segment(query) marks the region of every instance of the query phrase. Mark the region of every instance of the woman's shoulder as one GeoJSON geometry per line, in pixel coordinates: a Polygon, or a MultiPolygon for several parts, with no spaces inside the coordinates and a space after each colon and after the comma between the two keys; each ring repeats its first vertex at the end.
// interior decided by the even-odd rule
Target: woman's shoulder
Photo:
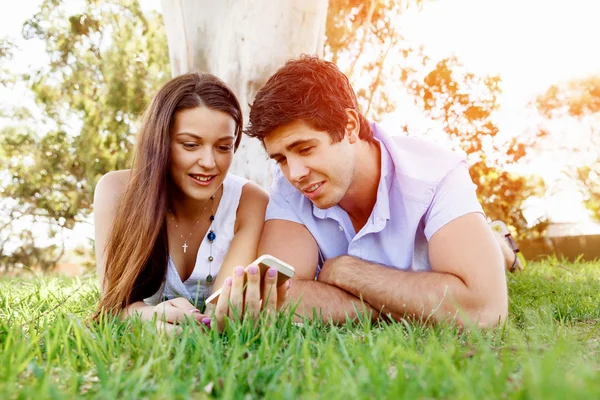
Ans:
{"type": "Polygon", "coordinates": [[[119,170],[110,172],[102,176],[96,185],[94,195],[94,205],[95,207],[99,205],[108,203],[112,205],[115,204],[124,192],[131,176],[131,170],[119,170]]]}
{"type": "Polygon", "coordinates": [[[241,197],[240,198],[240,202],[252,202],[267,203],[269,198],[267,191],[257,184],[253,182],[249,181],[242,187],[241,197]]]}
{"type": "Polygon", "coordinates": [[[252,182],[247,179],[229,172],[226,176],[225,180],[225,184],[229,184],[230,186],[234,186],[240,188],[244,186],[248,183],[252,182]]]}
{"type": "Polygon", "coordinates": [[[269,199],[268,193],[259,185],[250,181],[246,181],[242,188],[237,209],[235,226],[234,231],[238,232],[241,227],[247,227],[251,229],[254,227],[262,227],[269,199]]]}
{"type": "Polygon", "coordinates": [[[231,173],[228,173],[225,185],[229,184],[231,188],[232,187],[236,187],[237,190],[235,192],[239,193],[239,201],[241,202],[261,200],[268,200],[268,195],[266,191],[262,187],[255,183],[247,179],[231,173]]]}
{"type": "MultiPolygon", "coordinates": [[[[228,182],[231,187],[235,186],[237,188],[236,192],[239,200],[237,204],[237,220],[243,219],[250,214],[265,210],[268,203],[269,197],[267,191],[257,184],[245,178],[229,173],[227,179],[226,186],[228,182]]],[[[233,194],[234,191],[230,190],[229,193],[233,194]]]]}

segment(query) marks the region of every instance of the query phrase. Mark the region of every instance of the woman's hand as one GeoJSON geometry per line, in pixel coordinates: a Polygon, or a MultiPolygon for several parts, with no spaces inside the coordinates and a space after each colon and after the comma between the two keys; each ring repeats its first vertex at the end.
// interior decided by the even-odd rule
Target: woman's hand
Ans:
{"type": "Polygon", "coordinates": [[[261,279],[258,265],[252,264],[245,269],[241,265],[235,268],[232,277],[226,278],[215,308],[215,317],[217,329],[222,332],[225,326],[225,316],[230,320],[239,320],[247,318],[257,319],[261,311],[269,314],[273,314],[287,303],[292,280],[289,280],[277,288],[277,270],[271,267],[266,271],[261,292],[261,279]]]}
{"type": "Polygon", "coordinates": [[[142,321],[150,321],[154,319],[155,314],[157,318],[156,323],[158,330],[169,333],[173,332],[177,334],[181,333],[182,329],[179,324],[190,320],[195,321],[199,324],[203,324],[210,328],[212,320],[207,316],[203,314],[196,308],[185,298],[181,297],[172,300],[168,300],[160,303],[154,307],[150,306],[146,306],[130,307],[129,314],[139,313],[142,321]]]}

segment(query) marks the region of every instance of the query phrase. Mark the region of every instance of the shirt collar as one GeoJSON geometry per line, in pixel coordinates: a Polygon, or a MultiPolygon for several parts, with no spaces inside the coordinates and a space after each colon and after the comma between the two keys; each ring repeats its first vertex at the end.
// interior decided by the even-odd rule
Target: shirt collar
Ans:
{"type": "MultiPolygon", "coordinates": [[[[369,221],[373,223],[390,219],[390,205],[389,194],[392,187],[394,172],[394,165],[384,140],[380,140],[385,133],[381,131],[380,127],[372,122],[371,127],[376,141],[381,149],[381,170],[379,183],[377,193],[377,199],[370,217],[369,221]]],[[[313,214],[316,218],[323,219],[331,218],[339,221],[338,212],[346,212],[338,205],[325,209],[321,209],[312,204],[313,214]]]]}
{"type": "Polygon", "coordinates": [[[372,214],[375,224],[380,220],[390,220],[390,194],[394,177],[394,164],[385,142],[380,140],[381,134],[377,125],[373,123],[372,125],[372,129],[374,133],[374,137],[379,143],[381,151],[381,174],[377,194],[377,199],[372,214]]]}

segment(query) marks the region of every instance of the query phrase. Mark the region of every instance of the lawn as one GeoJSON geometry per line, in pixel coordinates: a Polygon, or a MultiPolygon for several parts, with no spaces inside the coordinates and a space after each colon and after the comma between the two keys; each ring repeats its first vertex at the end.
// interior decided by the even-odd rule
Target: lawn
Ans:
{"type": "Polygon", "coordinates": [[[71,279],[52,277],[0,278],[0,399],[23,398],[105,398],[109,399],[168,398],[324,398],[328,399],[381,398],[526,398],[541,399],[600,398],[600,263],[563,263],[550,259],[541,263],[531,264],[524,273],[508,276],[510,300],[510,317],[505,325],[493,331],[458,331],[451,327],[427,327],[412,323],[376,324],[361,322],[335,327],[313,322],[298,326],[291,324],[289,315],[282,315],[274,325],[261,324],[256,329],[247,323],[234,325],[222,335],[190,325],[178,336],[166,336],[141,323],[105,320],[98,324],[87,322],[99,296],[93,278],[71,279]]]}

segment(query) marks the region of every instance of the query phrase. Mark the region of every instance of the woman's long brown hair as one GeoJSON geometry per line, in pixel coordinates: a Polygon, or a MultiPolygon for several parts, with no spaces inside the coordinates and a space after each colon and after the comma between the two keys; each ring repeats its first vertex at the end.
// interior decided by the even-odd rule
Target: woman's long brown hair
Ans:
{"type": "Polygon", "coordinates": [[[236,126],[234,149],[238,148],[241,138],[243,119],[240,105],[235,95],[227,85],[213,75],[195,72],[179,76],[166,83],[155,96],[144,114],[134,156],[132,174],[120,202],[107,242],[104,280],[102,284],[103,292],[99,303],[97,316],[104,312],[117,313],[125,309],[132,303],[151,296],[159,289],[166,275],[168,256],[168,245],[166,225],[166,215],[168,207],[168,196],[170,152],[170,135],[176,113],[181,110],[199,107],[206,107],[227,113],[234,119],[236,126]]]}

